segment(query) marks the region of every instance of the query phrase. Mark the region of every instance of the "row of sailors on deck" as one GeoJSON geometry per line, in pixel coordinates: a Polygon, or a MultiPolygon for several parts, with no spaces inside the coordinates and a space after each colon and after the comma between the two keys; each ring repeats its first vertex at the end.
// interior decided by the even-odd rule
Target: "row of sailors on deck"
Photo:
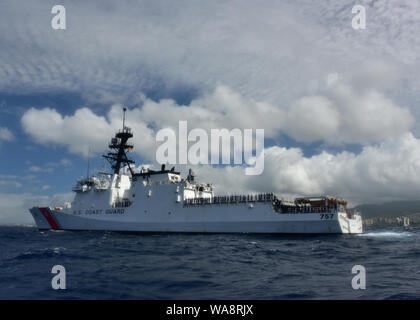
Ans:
{"type": "Polygon", "coordinates": [[[256,202],[260,202],[273,201],[277,200],[276,196],[272,193],[263,193],[265,194],[249,195],[242,195],[220,196],[216,196],[212,198],[199,198],[185,199],[184,202],[186,205],[193,204],[208,204],[215,203],[213,204],[226,203],[233,203],[256,202]]]}
{"type": "Polygon", "coordinates": [[[311,206],[303,205],[305,206],[289,205],[284,205],[280,204],[280,206],[281,212],[286,213],[326,213],[335,212],[337,209],[337,205],[331,206],[311,206]]]}

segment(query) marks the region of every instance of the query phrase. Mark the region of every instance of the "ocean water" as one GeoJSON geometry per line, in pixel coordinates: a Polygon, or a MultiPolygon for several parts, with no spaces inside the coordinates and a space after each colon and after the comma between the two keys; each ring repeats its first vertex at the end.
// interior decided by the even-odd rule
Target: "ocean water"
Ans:
{"type": "Polygon", "coordinates": [[[420,299],[420,229],[410,228],[367,229],[363,235],[336,235],[298,236],[242,234],[132,234],[113,232],[38,231],[35,227],[5,227],[0,227],[0,299],[420,299]],[[53,265],[63,265],[66,270],[66,290],[55,290],[51,288],[52,270],[53,265]],[[354,276],[351,272],[353,265],[363,265],[366,270],[366,290],[353,290],[351,283],[354,276]]]}

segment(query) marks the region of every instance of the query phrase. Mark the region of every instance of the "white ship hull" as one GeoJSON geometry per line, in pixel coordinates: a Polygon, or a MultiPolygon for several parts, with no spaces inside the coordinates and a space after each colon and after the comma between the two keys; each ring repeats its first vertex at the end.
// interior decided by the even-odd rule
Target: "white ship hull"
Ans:
{"type": "Polygon", "coordinates": [[[363,232],[361,216],[349,219],[345,213],[338,212],[326,214],[319,213],[293,214],[280,214],[274,211],[270,204],[257,204],[252,208],[246,204],[240,205],[180,207],[180,210],[172,210],[171,214],[167,211],[144,212],[148,209],[140,210],[128,208],[97,210],[86,210],[81,213],[74,214],[71,210],[53,210],[49,208],[39,208],[35,207],[30,210],[39,229],[74,230],[101,230],[143,232],[182,232],[205,233],[284,233],[317,234],[325,233],[354,234],[363,232]]]}

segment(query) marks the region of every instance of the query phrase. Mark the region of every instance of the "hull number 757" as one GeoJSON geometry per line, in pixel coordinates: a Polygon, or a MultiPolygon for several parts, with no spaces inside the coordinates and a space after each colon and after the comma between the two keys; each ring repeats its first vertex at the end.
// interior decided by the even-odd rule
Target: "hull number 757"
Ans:
{"type": "Polygon", "coordinates": [[[332,214],[320,214],[320,219],[323,220],[332,220],[334,216],[334,214],[330,213],[332,214]]]}

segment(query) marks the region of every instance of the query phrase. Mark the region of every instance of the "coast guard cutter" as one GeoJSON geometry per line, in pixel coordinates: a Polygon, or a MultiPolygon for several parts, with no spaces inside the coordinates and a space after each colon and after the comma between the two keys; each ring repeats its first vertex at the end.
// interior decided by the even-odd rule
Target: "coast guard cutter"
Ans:
{"type": "Polygon", "coordinates": [[[103,230],[147,232],[246,233],[334,233],[355,234],[363,232],[361,215],[357,212],[347,209],[345,200],[327,196],[297,198],[293,200],[286,200],[278,197],[272,193],[256,194],[235,194],[215,196],[212,185],[197,182],[192,171],[184,178],[173,168],[167,170],[163,164],[159,171],[147,169],[136,171],[131,167],[135,162],[126,155],[134,146],[127,141],[134,136],[131,129],[125,125],[125,112],[122,128],[109,143],[110,152],[102,156],[109,161],[113,173],[100,172],[96,175],[79,179],[73,190],[75,194],[74,200],[61,207],[32,207],[30,211],[39,229],[67,230],[103,230]]]}

